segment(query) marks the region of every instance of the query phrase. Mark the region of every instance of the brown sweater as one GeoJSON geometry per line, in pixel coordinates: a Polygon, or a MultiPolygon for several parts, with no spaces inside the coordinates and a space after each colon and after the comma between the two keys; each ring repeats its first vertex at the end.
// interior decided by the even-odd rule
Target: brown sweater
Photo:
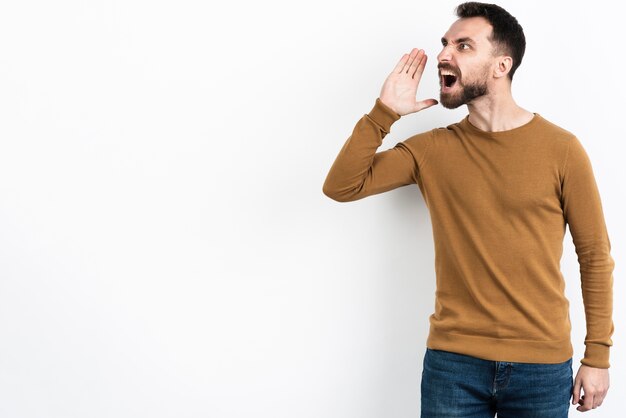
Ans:
{"type": "Polygon", "coordinates": [[[588,155],[575,135],[536,114],[530,122],[508,131],[488,132],[471,125],[467,116],[459,122],[414,135],[387,150],[376,152],[392,124],[401,117],[377,98],[373,108],[359,120],[332,165],[322,191],[332,199],[342,202],[352,201],[407,185],[417,184],[430,213],[435,249],[436,292],[435,311],[429,318],[430,328],[427,347],[465,354],[488,360],[541,363],[564,362],[573,356],[569,302],[564,293],[565,282],[560,267],[566,223],[570,230],[578,258],[586,322],[585,353],[581,363],[594,367],[609,368],[609,348],[612,344],[613,260],[600,197],[588,155]]]}

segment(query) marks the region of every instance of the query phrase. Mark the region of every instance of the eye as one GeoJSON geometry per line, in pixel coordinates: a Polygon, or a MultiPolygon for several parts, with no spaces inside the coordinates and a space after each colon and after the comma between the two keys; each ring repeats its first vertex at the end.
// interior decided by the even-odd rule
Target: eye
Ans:
{"type": "MultiPolygon", "coordinates": [[[[470,47],[470,45],[466,43],[462,43],[458,45],[460,45],[460,47],[465,45],[466,46],[470,47]]],[[[463,49],[465,48],[460,48],[463,49]]]]}

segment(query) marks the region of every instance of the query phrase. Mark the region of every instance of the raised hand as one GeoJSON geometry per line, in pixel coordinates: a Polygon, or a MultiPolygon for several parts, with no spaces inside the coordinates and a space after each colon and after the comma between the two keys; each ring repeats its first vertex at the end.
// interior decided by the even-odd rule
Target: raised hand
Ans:
{"type": "Polygon", "coordinates": [[[423,49],[413,48],[409,54],[404,54],[394,69],[385,81],[381,89],[380,98],[382,102],[401,116],[419,111],[439,103],[434,99],[416,100],[416,92],[424,70],[427,59],[427,57],[423,49]]]}

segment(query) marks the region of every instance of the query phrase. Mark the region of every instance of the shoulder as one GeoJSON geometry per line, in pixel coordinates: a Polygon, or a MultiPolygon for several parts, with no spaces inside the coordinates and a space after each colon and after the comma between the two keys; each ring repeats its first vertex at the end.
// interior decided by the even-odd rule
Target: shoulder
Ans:
{"type": "Polygon", "coordinates": [[[454,144],[458,143],[460,138],[464,135],[464,120],[463,120],[443,126],[432,129],[432,134],[435,142],[441,146],[446,145],[454,144]]]}
{"type": "Polygon", "coordinates": [[[577,139],[575,134],[540,114],[537,114],[538,118],[538,122],[536,125],[537,134],[541,136],[545,140],[558,142],[569,146],[569,144],[577,139]]]}
{"type": "Polygon", "coordinates": [[[425,147],[429,145],[432,141],[434,136],[434,131],[437,129],[431,129],[429,130],[414,134],[403,141],[407,146],[414,147],[425,147]]]}

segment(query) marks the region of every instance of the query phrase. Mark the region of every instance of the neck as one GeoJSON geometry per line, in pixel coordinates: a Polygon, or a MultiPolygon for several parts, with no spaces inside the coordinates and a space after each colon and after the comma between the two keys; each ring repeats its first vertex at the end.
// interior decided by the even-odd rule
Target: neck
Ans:
{"type": "Polygon", "coordinates": [[[482,130],[492,132],[504,131],[514,129],[527,123],[534,117],[533,113],[526,110],[516,104],[511,94],[510,89],[506,90],[496,91],[484,96],[478,98],[467,104],[469,112],[469,121],[476,127],[482,130]]]}

